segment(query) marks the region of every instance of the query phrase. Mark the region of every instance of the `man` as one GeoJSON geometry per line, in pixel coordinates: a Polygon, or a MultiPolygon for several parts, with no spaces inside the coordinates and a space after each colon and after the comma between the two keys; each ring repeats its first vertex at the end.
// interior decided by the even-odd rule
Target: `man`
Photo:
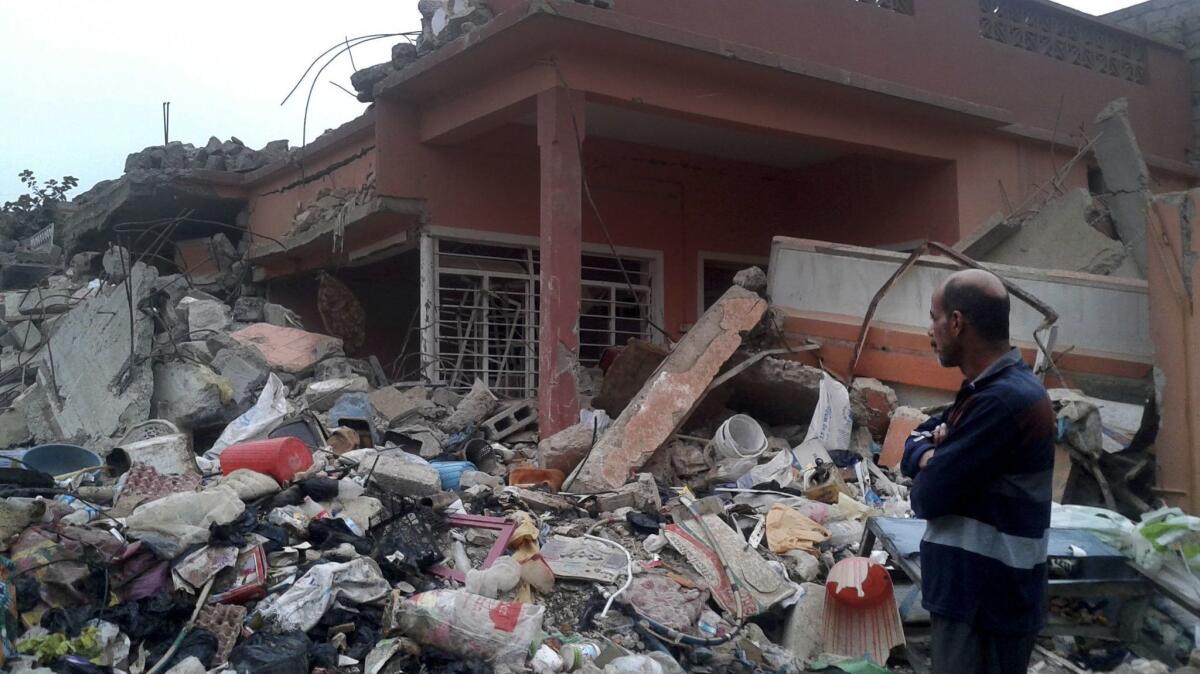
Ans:
{"type": "Polygon", "coordinates": [[[1055,416],[1045,390],[1009,342],[1009,295],[999,278],[983,270],[969,270],[953,274],[932,294],[930,339],[942,366],[959,368],[966,378],[951,408],[920,425],[907,442],[901,471],[914,479],[910,500],[915,514],[928,522],[921,548],[923,605],[932,615],[932,664],[935,674],[985,673],[990,674],[1026,673],[1036,634],[1045,625],[1047,531],[1049,527],[1054,451],[1055,416]]]}

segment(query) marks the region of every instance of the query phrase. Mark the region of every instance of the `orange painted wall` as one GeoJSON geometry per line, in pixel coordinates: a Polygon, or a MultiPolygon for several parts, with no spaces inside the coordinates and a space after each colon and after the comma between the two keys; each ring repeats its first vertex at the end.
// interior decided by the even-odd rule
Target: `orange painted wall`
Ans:
{"type": "MultiPolygon", "coordinates": [[[[293,217],[315,200],[318,192],[325,188],[339,188],[358,189],[375,170],[376,152],[372,148],[376,142],[369,126],[364,132],[348,138],[325,151],[305,159],[303,169],[299,167],[276,174],[268,179],[250,186],[249,219],[251,231],[262,236],[280,238],[289,230],[293,217]],[[293,184],[324,172],[332,165],[349,160],[346,164],[326,174],[298,185],[293,184]],[[349,159],[361,154],[357,159],[349,159]]],[[[255,246],[269,245],[261,237],[254,241],[255,246]]]]}
{"type": "Polygon", "coordinates": [[[1163,377],[1160,392],[1162,426],[1156,442],[1158,484],[1168,491],[1164,495],[1168,502],[1194,510],[1200,506],[1200,354],[1200,318],[1194,308],[1194,293],[1200,280],[1200,271],[1196,267],[1194,257],[1200,250],[1200,218],[1195,217],[1200,203],[1200,189],[1186,193],[1161,197],[1152,204],[1152,219],[1158,222],[1161,235],[1150,232],[1149,271],[1148,277],[1151,307],[1151,334],[1154,344],[1156,361],[1163,377]],[[1167,271],[1172,268],[1177,272],[1173,277],[1167,271]],[[1165,238],[1166,245],[1154,245],[1165,238]]]}
{"type": "MultiPolygon", "coordinates": [[[[698,257],[701,251],[768,258],[772,236],[783,234],[858,243],[898,242],[924,238],[932,231],[940,240],[955,240],[956,220],[952,163],[907,163],[893,158],[852,156],[798,169],[764,167],[601,139],[588,139],[584,151],[588,180],[599,211],[617,245],[664,252],[666,327],[674,332],[697,318],[698,257]]],[[[469,143],[447,147],[420,145],[402,107],[383,103],[378,114],[380,146],[388,149],[379,158],[380,186],[391,196],[426,198],[431,225],[530,236],[538,234],[538,164],[533,127],[510,125],[469,143]]],[[[604,231],[585,199],[583,241],[604,245],[604,231]]]]}
{"type": "MultiPolygon", "coordinates": [[[[789,57],[799,58],[968,101],[1010,110],[1019,125],[1048,131],[1088,130],[1096,113],[1112,99],[1127,97],[1133,122],[1146,152],[1182,162],[1192,138],[1189,66],[1181,50],[1146,40],[1149,79],[1142,85],[984,38],[980,34],[980,3],[961,0],[912,0],[914,15],[905,15],[852,0],[624,0],[607,12],[632,17],[789,57]]],[[[490,0],[496,11],[526,11],[529,0],[490,0]]],[[[1089,27],[1095,24],[1064,9],[1055,14],[1089,27]]]]}

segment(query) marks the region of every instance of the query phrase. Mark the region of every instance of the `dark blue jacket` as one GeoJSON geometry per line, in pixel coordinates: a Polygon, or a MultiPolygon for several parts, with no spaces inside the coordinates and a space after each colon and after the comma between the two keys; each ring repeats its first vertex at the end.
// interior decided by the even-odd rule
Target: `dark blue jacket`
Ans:
{"type": "Polygon", "coordinates": [[[1039,631],[1046,622],[1046,555],[1051,505],[1055,428],[1055,415],[1046,391],[1013,349],[971,382],[965,382],[949,410],[921,424],[906,443],[901,472],[915,479],[910,498],[915,515],[928,521],[921,549],[923,606],[930,612],[974,625],[982,630],[1021,635],[1039,631]],[[934,448],[931,431],[944,421],[949,432],[924,469],[917,467],[922,454],[934,448]]]}

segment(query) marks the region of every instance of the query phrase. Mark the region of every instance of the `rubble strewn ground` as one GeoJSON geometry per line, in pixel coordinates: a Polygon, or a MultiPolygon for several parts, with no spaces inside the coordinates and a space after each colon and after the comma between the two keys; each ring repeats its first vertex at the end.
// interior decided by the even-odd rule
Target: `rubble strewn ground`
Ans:
{"type": "MultiPolygon", "coordinates": [[[[914,415],[884,383],[864,378],[850,387],[813,368],[775,357],[759,358],[729,381],[730,392],[708,391],[717,375],[752,357],[760,346],[738,344],[764,316],[765,300],[735,286],[693,333],[664,356],[635,344],[612,362],[613,386],[598,385],[616,418],[587,409],[578,424],[537,443],[533,401],[501,401],[480,381],[465,395],[374,380],[369,364],[346,357],[341,340],[265,317],[288,313],[248,294],[226,299],[187,286],[130,255],[109,251],[121,264],[94,278],[79,274],[49,280],[69,297],[61,313],[16,311],[9,326],[28,326],[44,337],[6,342],[4,358],[22,364],[7,386],[17,399],[2,419],[10,445],[41,446],[4,452],[15,464],[3,474],[3,543],[8,554],[6,655],[9,671],[222,671],[339,671],[430,671],[751,672],[870,667],[850,654],[826,651],[824,612],[824,577],[839,560],[858,557],[868,516],[908,516],[906,480],[887,467],[893,424],[914,415]],[[46,468],[45,443],[77,444],[82,463],[46,468]],[[672,392],[669,412],[654,400],[663,386],[672,392]]],[[[1066,450],[1099,461],[1106,455],[1100,400],[1059,393],[1066,450]]],[[[1047,640],[1036,671],[1054,672],[1134,658],[1126,646],[1061,637],[1047,640]]],[[[1147,617],[1163,654],[1187,659],[1189,621],[1152,607],[1147,617]]],[[[1054,605],[1060,615],[1085,624],[1112,619],[1104,606],[1076,599],[1054,605]]],[[[891,671],[921,670],[920,639],[892,651],[891,671]]],[[[896,596],[907,622],[920,620],[904,597],[914,591],[897,576],[896,596]]],[[[9,294],[23,307],[34,290],[9,294]]],[[[1127,663],[1121,671],[1158,671],[1127,663]]]]}
{"type": "MultiPolygon", "coordinates": [[[[875,378],[844,379],[799,361],[774,333],[765,273],[755,267],[737,274],[733,286],[672,346],[630,341],[594,376],[597,395],[575,424],[553,434],[539,433],[535,400],[504,400],[479,379],[463,391],[428,382],[394,382],[363,354],[365,310],[337,275],[323,272],[317,297],[323,326],[307,326],[248,279],[247,241],[216,232],[177,241],[174,261],[112,245],[87,247],[137,189],[168,189],[155,177],[178,171],[252,171],[289,155],[285,142],[256,150],[214,138],[203,149],[176,143],[130,155],[122,180],[97,187],[75,206],[69,261],[34,255],[41,273],[7,277],[0,334],[0,498],[0,666],[11,672],[487,672],[677,672],[924,671],[928,661],[919,591],[888,540],[868,549],[872,520],[911,522],[907,480],[897,472],[904,441],[926,414],[875,378]],[[887,641],[866,641],[876,618],[838,603],[846,568],[861,567],[886,579],[887,641]],[[208,267],[191,269],[194,252],[208,267]]],[[[1093,581],[1100,590],[1055,595],[1050,610],[1056,636],[1043,637],[1031,672],[1165,672],[1196,658],[1197,618],[1149,588],[1146,578],[1196,580],[1200,519],[1163,507],[1152,489],[1156,404],[1124,405],[1067,389],[1051,390],[1059,427],[1055,527],[1076,530],[1086,546],[1055,558],[1051,577],[1073,588],[1093,581]]],[[[1118,106],[1103,117],[1113,131],[1096,150],[1111,198],[1070,191],[990,227],[959,248],[986,261],[1138,277],[1145,268],[1145,226],[1128,197],[1145,188],[1145,170],[1123,173],[1121,153],[1130,153],[1118,106]]],[[[478,2],[421,2],[424,30],[417,45],[398,44],[391,62],[357,71],[353,85],[369,101],[375,85],[425,52],[487,23],[491,12],[478,2]]],[[[359,189],[324,190],[292,219],[287,235],[297,237],[375,195],[370,179],[359,189]]],[[[199,196],[211,208],[225,207],[212,194],[199,196]]]]}

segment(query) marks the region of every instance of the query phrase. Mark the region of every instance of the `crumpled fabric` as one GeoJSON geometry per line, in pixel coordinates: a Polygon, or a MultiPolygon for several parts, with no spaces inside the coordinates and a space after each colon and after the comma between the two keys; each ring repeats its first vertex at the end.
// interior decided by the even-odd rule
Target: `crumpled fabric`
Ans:
{"type": "Polygon", "coordinates": [[[830,538],[830,531],[820,524],[791,508],[781,504],[777,504],[768,511],[766,518],[766,537],[769,550],[776,554],[782,554],[792,550],[801,550],[816,555],[816,546],[830,538]]]}
{"type": "Polygon", "coordinates": [[[278,631],[299,631],[306,632],[316,626],[324,614],[341,598],[359,604],[382,599],[392,590],[375,561],[365,556],[345,563],[322,564],[312,568],[284,593],[269,597],[259,604],[257,614],[278,631]]]}
{"type": "Polygon", "coordinates": [[[232,488],[222,485],[211,490],[197,493],[173,494],[138,507],[126,520],[126,533],[132,538],[142,541],[153,549],[162,559],[175,559],[190,546],[209,541],[209,527],[213,524],[226,524],[235,520],[245,511],[245,505],[232,488]]]}

